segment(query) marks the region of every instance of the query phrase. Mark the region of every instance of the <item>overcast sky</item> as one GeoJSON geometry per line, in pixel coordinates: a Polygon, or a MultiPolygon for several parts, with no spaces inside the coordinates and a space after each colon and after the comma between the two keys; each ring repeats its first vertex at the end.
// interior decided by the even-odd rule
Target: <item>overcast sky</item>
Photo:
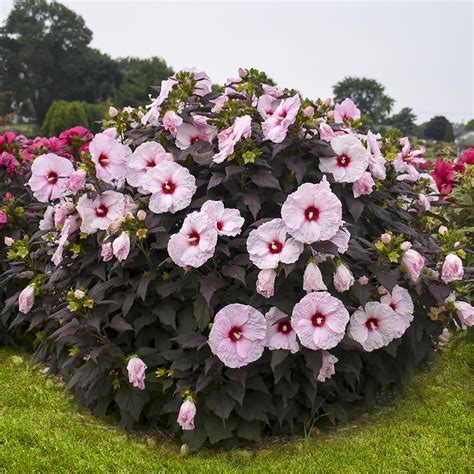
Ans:
{"type": "MultiPolygon", "coordinates": [[[[405,106],[413,107],[420,123],[439,113],[456,122],[466,121],[474,117],[473,1],[437,1],[344,1],[278,1],[260,2],[246,1],[234,2],[170,1],[64,0],[64,4],[83,16],[94,36],[92,46],[115,57],[124,56],[148,57],[155,55],[162,57],[175,69],[194,66],[207,72],[214,82],[222,83],[228,76],[235,76],[238,66],[256,67],[267,72],[278,84],[294,88],[311,98],[331,96],[332,85],[347,75],[364,76],[376,79],[385,85],[387,93],[396,100],[395,111],[405,106]]],[[[0,21],[5,19],[13,5],[13,0],[0,0],[0,21]]]]}

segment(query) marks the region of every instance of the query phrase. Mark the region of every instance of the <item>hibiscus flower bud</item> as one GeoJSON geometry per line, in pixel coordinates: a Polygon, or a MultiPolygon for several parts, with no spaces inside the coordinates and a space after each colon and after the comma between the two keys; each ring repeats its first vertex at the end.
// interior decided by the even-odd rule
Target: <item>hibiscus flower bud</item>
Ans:
{"type": "Polygon", "coordinates": [[[70,192],[74,194],[78,192],[84,186],[86,179],[87,174],[85,170],[84,169],[80,169],[78,170],[73,172],[66,182],[66,187],[70,192]]]}
{"type": "Polygon", "coordinates": [[[74,291],[74,294],[75,298],[80,299],[84,298],[85,294],[85,292],[79,289],[78,289],[74,291]]]}
{"type": "Polygon", "coordinates": [[[112,259],[113,255],[112,243],[108,242],[109,243],[104,243],[102,246],[101,252],[101,256],[104,262],[110,261],[112,259]]]}
{"type": "Polygon", "coordinates": [[[412,245],[410,242],[406,241],[404,242],[400,245],[400,248],[404,251],[410,250],[409,249],[413,246],[412,245]]]}
{"type": "Polygon", "coordinates": [[[31,285],[26,286],[21,292],[19,296],[19,311],[26,314],[30,311],[34,303],[35,297],[35,288],[31,285]]]}
{"type": "Polygon", "coordinates": [[[330,106],[332,102],[332,99],[331,98],[327,98],[323,100],[323,104],[326,106],[330,106]]]}
{"type": "Polygon", "coordinates": [[[129,361],[127,365],[127,369],[129,381],[130,385],[131,384],[135,387],[141,390],[145,390],[145,372],[147,367],[145,363],[141,359],[137,357],[132,357],[129,361]]]}
{"type": "Polygon", "coordinates": [[[355,198],[357,198],[363,195],[367,195],[372,193],[375,183],[370,172],[365,172],[362,176],[353,183],[353,194],[355,198]]]}
{"type": "Polygon", "coordinates": [[[116,117],[118,115],[118,111],[115,107],[111,106],[110,105],[108,112],[110,118],[116,117]]]}
{"type": "Polygon", "coordinates": [[[385,244],[391,243],[390,242],[392,238],[390,234],[386,233],[385,233],[381,235],[381,241],[385,244]]]}
{"type": "Polygon", "coordinates": [[[359,277],[358,281],[361,286],[367,285],[369,281],[369,280],[367,276],[363,276],[359,277]]]}
{"type": "Polygon", "coordinates": [[[421,273],[421,271],[424,265],[425,260],[423,256],[422,256],[416,251],[412,249],[408,249],[404,254],[402,258],[402,262],[405,267],[408,271],[411,279],[414,284],[417,281],[421,273]]]}
{"type": "Polygon", "coordinates": [[[379,286],[377,290],[380,296],[381,294],[381,296],[385,295],[389,293],[387,289],[383,286],[381,286],[383,285],[379,286]]]}
{"type": "Polygon", "coordinates": [[[441,235],[445,235],[448,230],[448,228],[447,227],[442,225],[442,226],[439,227],[438,232],[441,235]]]}
{"type": "Polygon", "coordinates": [[[306,117],[313,117],[315,112],[313,107],[311,106],[307,106],[303,111],[303,115],[306,117]]]}
{"type": "Polygon", "coordinates": [[[306,292],[328,290],[323,280],[321,272],[319,268],[316,264],[311,262],[306,266],[303,277],[303,288],[306,292]]]}
{"type": "Polygon", "coordinates": [[[194,420],[196,413],[196,408],[195,404],[192,400],[188,399],[182,403],[178,416],[177,421],[183,430],[187,430],[190,431],[194,430],[194,420]]]}
{"type": "Polygon", "coordinates": [[[463,264],[461,260],[457,255],[453,254],[446,255],[446,257],[442,267],[441,279],[446,283],[448,283],[457,280],[462,280],[464,272],[463,264]]]}
{"type": "Polygon", "coordinates": [[[345,264],[342,263],[337,266],[334,276],[333,280],[334,286],[338,292],[343,292],[348,291],[350,287],[354,284],[355,280],[353,274],[345,264]]]}
{"type": "Polygon", "coordinates": [[[146,217],[146,212],[143,210],[139,210],[137,213],[137,217],[139,221],[145,221],[146,217]]]}
{"type": "Polygon", "coordinates": [[[276,274],[275,270],[271,269],[263,270],[259,272],[256,284],[256,289],[257,293],[265,297],[266,298],[271,298],[274,294],[274,286],[275,282],[276,274]]]}
{"type": "Polygon", "coordinates": [[[239,77],[244,78],[248,75],[248,70],[245,68],[241,68],[241,66],[238,70],[239,77]]]}
{"type": "Polygon", "coordinates": [[[113,254],[119,261],[123,261],[127,258],[130,251],[130,235],[126,232],[122,232],[120,236],[114,240],[112,244],[113,254]]]}
{"type": "Polygon", "coordinates": [[[176,112],[172,111],[168,111],[164,114],[163,119],[163,126],[165,130],[169,131],[172,136],[176,138],[178,127],[182,126],[183,120],[176,112]]]}
{"type": "Polygon", "coordinates": [[[0,228],[8,222],[8,217],[6,213],[4,211],[0,210],[0,228]]]}
{"type": "Polygon", "coordinates": [[[455,305],[457,315],[460,320],[463,327],[468,326],[474,326],[474,307],[466,302],[455,301],[453,304],[455,305]]]}
{"type": "Polygon", "coordinates": [[[9,247],[14,244],[14,239],[10,237],[6,236],[4,238],[4,244],[8,247],[9,247]]]}
{"type": "Polygon", "coordinates": [[[334,356],[328,352],[323,350],[322,353],[322,363],[319,374],[318,373],[317,379],[319,382],[323,382],[327,379],[330,379],[335,373],[335,363],[338,362],[338,358],[334,356]]]}

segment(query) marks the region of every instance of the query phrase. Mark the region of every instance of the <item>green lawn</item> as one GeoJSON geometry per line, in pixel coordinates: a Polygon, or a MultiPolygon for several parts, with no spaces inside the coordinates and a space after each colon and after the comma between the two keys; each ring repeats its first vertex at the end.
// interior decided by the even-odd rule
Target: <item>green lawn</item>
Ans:
{"type": "Polygon", "coordinates": [[[474,472],[474,346],[472,337],[465,333],[456,339],[437,361],[417,375],[391,405],[339,430],[306,440],[264,447],[260,451],[238,450],[230,453],[205,451],[184,457],[179,455],[179,446],[169,443],[165,445],[158,439],[129,436],[117,427],[96,419],[71,401],[60,383],[30,364],[28,357],[10,349],[0,349],[0,471],[17,472],[177,472],[366,472],[395,471],[450,472],[474,472]]]}

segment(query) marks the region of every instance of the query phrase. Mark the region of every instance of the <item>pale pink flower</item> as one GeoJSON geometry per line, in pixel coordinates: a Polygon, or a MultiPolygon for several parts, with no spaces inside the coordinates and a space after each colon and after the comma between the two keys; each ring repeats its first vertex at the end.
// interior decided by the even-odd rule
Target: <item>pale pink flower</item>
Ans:
{"type": "Polygon", "coordinates": [[[9,247],[12,246],[15,241],[14,240],[14,239],[8,236],[5,236],[4,238],[4,242],[5,246],[9,247]]]}
{"type": "Polygon", "coordinates": [[[398,337],[397,317],[399,318],[392,309],[388,305],[377,302],[368,302],[364,308],[361,307],[353,313],[350,320],[348,333],[350,337],[361,344],[365,351],[369,352],[387,345],[394,339],[398,337]]]}
{"type": "Polygon", "coordinates": [[[353,192],[354,198],[358,198],[362,195],[368,195],[372,193],[375,183],[370,172],[364,172],[361,178],[360,178],[353,183],[353,192]]]}
{"type": "Polygon", "coordinates": [[[463,327],[468,326],[474,326],[474,307],[468,303],[459,301],[456,301],[453,303],[456,309],[456,313],[463,327]]]}
{"type": "Polygon", "coordinates": [[[281,212],[282,218],[288,229],[289,234],[299,241],[310,244],[317,241],[329,240],[334,237],[339,228],[342,224],[342,205],[339,199],[333,194],[325,177],[319,184],[307,183],[303,184],[293,193],[288,196],[282,207],[281,212]]]}
{"type": "Polygon", "coordinates": [[[194,430],[194,420],[196,413],[196,408],[195,404],[192,400],[186,399],[182,404],[180,408],[178,416],[177,421],[181,428],[186,431],[190,431],[194,430]]]}
{"type": "Polygon", "coordinates": [[[73,172],[67,180],[66,183],[66,189],[70,191],[72,194],[76,194],[80,190],[82,189],[85,184],[86,180],[87,173],[84,169],[80,169],[73,172]]]}
{"type": "Polygon", "coordinates": [[[295,121],[300,105],[300,99],[298,95],[282,100],[272,115],[267,118],[262,124],[262,129],[264,138],[270,140],[275,143],[281,143],[286,137],[288,129],[295,121]]]}
{"type": "Polygon", "coordinates": [[[239,368],[244,366],[259,359],[263,353],[266,340],[266,322],[263,314],[251,306],[240,304],[230,304],[221,309],[216,315],[209,336],[209,345],[211,350],[227,367],[234,368],[239,368]]]}
{"type": "Polygon", "coordinates": [[[383,296],[384,295],[385,295],[389,293],[388,291],[384,286],[380,285],[377,289],[379,295],[383,296]]]}
{"type": "Polygon", "coordinates": [[[59,205],[55,207],[54,218],[54,225],[57,229],[58,228],[63,225],[65,221],[67,216],[73,211],[74,207],[74,205],[70,202],[64,202],[59,205]]]}
{"type": "Polygon", "coordinates": [[[76,289],[74,292],[74,297],[78,299],[81,299],[85,297],[86,293],[83,291],[79,289],[76,289]]]}
{"type": "Polygon", "coordinates": [[[291,319],[292,325],[298,336],[303,346],[314,350],[321,349],[330,349],[334,347],[341,341],[344,336],[346,326],[349,320],[349,314],[341,301],[331,295],[327,292],[312,292],[303,297],[301,301],[295,305],[293,311],[291,319]]]}
{"type": "Polygon", "coordinates": [[[368,284],[369,282],[369,278],[366,276],[362,276],[358,278],[358,283],[362,286],[364,286],[368,284]]]}
{"type": "Polygon", "coordinates": [[[347,98],[340,103],[335,104],[334,113],[334,119],[336,123],[341,123],[348,119],[359,119],[361,115],[360,111],[351,99],[347,98]]]}
{"type": "Polygon", "coordinates": [[[247,138],[251,136],[251,118],[248,114],[241,117],[237,117],[233,125],[226,129],[218,133],[218,143],[219,153],[214,155],[213,160],[216,163],[221,163],[230,155],[234,153],[234,148],[237,142],[242,138],[247,138]]]}
{"type": "Polygon", "coordinates": [[[330,142],[333,138],[337,136],[341,136],[347,134],[343,131],[334,131],[331,126],[324,122],[319,125],[319,129],[320,137],[323,140],[330,142]]]}
{"type": "Polygon", "coordinates": [[[283,94],[283,90],[276,86],[274,86],[267,84],[262,84],[262,88],[264,92],[264,94],[272,96],[277,98],[282,96],[281,95],[283,94]]]}
{"type": "Polygon", "coordinates": [[[130,160],[132,153],[129,147],[120,143],[115,138],[102,133],[98,133],[89,144],[89,150],[93,163],[94,161],[97,178],[107,183],[119,186],[123,185],[127,172],[127,162],[130,160]]]}
{"type": "Polygon", "coordinates": [[[247,250],[251,261],[260,269],[273,269],[277,267],[280,262],[288,264],[296,262],[301,254],[304,248],[303,244],[292,238],[287,238],[287,230],[285,224],[282,219],[275,219],[260,225],[258,228],[251,231],[247,240],[247,250]]]}
{"type": "Polygon", "coordinates": [[[266,337],[266,346],[271,350],[288,350],[292,353],[298,352],[299,348],[296,338],[296,334],[292,327],[291,322],[288,316],[276,307],[272,307],[265,315],[267,324],[266,337]]]}
{"type": "Polygon", "coordinates": [[[142,186],[145,190],[152,193],[149,203],[150,210],[155,213],[160,213],[169,212],[174,213],[187,207],[191,202],[193,196],[197,189],[194,176],[190,173],[188,169],[172,161],[162,161],[159,166],[148,171],[143,179],[142,186]]]}
{"type": "Polygon", "coordinates": [[[424,266],[425,260],[423,256],[422,256],[416,251],[412,249],[408,249],[410,250],[405,251],[402,257],[402,262],[405,267],[408,271],[412,282],[416,283],[420,276],[422,270],[424,266]]]}
{"type": "Polygon", "coordinates": [[[213,220],[204,212],[193,212],[187,215],[180,230],[177,234],[172,235],[168,243],[168,252],[174,263],[181,267],[199,267],[202,265],[214,255],[217,239],[217,230],[213,220]]]}
{"type": "Polygon", "coordinates": [[[218,235],[223,235],[233,237],[240,234],[242,226],[245,222],[244,218],[242,218],[238,209],[230,208],[225,208],[222,201],[218,201],[208,200],[202,205],[201,210],[207,214],[215,223],[218,235]]]}
{"type": "Polygon", "coordinates": [[[349,246],[350,236],[350,232],[344,227],[340,227],[335,234],[329,241],[336,245],[337,249],[340,254],[344,254],[348,250],[349,246]]]}
{"type": "Polygon", "coordinates": [[[441,235],[445,235],[448,230],[448,228],[447,227],[442,225],[442,226],[439,227],[438,232],[441,235]]]}
{"type": "Polygon", "coordinates": [[[274,269],[268,269],[264,270],[259,271],[256,283],[256,292],[266,298],[271,298],[274,294],[274,286],[276,277],[276,273],[274,269]]]}
{"type": "Polygon", "coordinates": [[[127,258],[130,251],[130,235],[126,232],[122,232],[119,237],[114,240],[112,244],[113,255],[117,258],[118,261],[122,261],[127,258]]]}
{"type": "Polygon", "coordinates": [[[224,104],[229,100],[229,97],[225,95],[222,95],[213,100],[210,100],[211,103],[215,104],[211,110],[211,112],[215,113],[219,113],[223,108],[224,104]]]}
{"type": "Polygon", "coordinates": [[[359,139],[351,135],[345,135],[341,136],[337,136],[331,140],[331,146],[337,156],[320,158],[319,168],[322,172],[331,173],[336,182],[352,182],[356,181],[362,177],[367,168],[369,160],[369,155],[367,151],[363,146],[359,139]]]}
{"type": "Polygon", "coordinates": [[[136,357],[132,357],[129,361],[127,365],[127,369],[129,382],[131,384],[135,387],[141,390],[145,390],[145,379],[147,366],[140,358],[136,357]]]}
{"type": "Polygon", "coordinates": [[[101,257],[104,262],[106,262],[112,260],[113,256],[113,251],[112,244],[111,242],[107,242],[102,245],[101,250],[101,257]]]}
{"type": "Polygon", "coordinates": [[[90,234],[94,233],[99,229],[104,230],[116,219],[122,217],[125,213],[125,209],[124,194],[109,190],[99,195],[93,200],[89,199],[87,195],[83,195],[79,198],[76,208],[82,220],[81,231],[90,234]]]}
{"type": "Polygon", "coordinates": [[[346,265],[342,263],[337,265],[336,271],[333,278],[333,282],[335,289],[339,292],[343,292],[348,291],[355,281],[354,277],[352,273],[346,265]]]}
{"type": "Polygon", "coordinates": [[[33,162],[31,168],[32,175],[28,182],[28,184],[33,192],[34,197],[39,201],[45,203],[58,198],[68,193],[66,186],[67,180],[75,170],[70,160],[52,153],[37,157],[33,162]]]}
{"type": "Polygon", "coordinates": [[[111,106],[110,106],[108,110],[108,114],[110,118],[116,117],[118,115],[118,111],[115,107],[111,106]]]}
{"type": "Polygon", "coordinates": [[[303,289],[307,292],[326,290],[328,290],[323,280],[321,272],[319,268],[316,263],[311,262],[306,266],[303,277],[303,289]]]}
{"type": "Polygon", "coordinates": [[[380,147],[379,140],[381,140],[381,134],[374,134],[369,130],[364,138],[367,140],[367,149],[369,153],[369,169],[373,176],[378,179],[384,180],[386,177],[386,172],[385,165],[386,161],[381,152],[380,147]]]}
{"type": "Polygon", "coordinates": [[[395,285],[390,294],[387,294],[381,297],[381,302],[389,306],[395,313],[398,316],[396,325],[399,337],[404,334],[404,333],[411,323],[413,319],[414,305],[411,297],[408,291],[398,285],[395,285]]]}
{"type": "Polygon", "coordinates": [[[401,250],[405,251],[409,250],[412,246],[412,244],[408,241],[404,241],[400,246],[401,250]]]}
{"type": "Polygon", "coordinates": [[[146,212],[142,209],[137,212],[137,217],[139,221],[145,221],[146,217],[146,212]]]}
{"type": "Polygon", "coordinates": [[[440,345],[443,345],[448,343],[450,339],[450,333],[448,328],[444,328],[441,334],[439,335],[438,339],[440,343],[440,345]]]}
{"type": "Polygon", "coordinates": [[[19,296],[19,311],[25,314],[29,313],[34,304],[35,298],[35,288],[31,285],[26,286],[21,292],[19,296]]]}
{"type": "Polygon", "coordinates": [[[153,126],[158,126],[159,124],[160,109],[163,102],[166,100],[174,85],[178,83],[174,78],[170,78],[161,82],[161,87],[159,96],[150,104],[146,106],[149,110],[141,119],[141,123],[144,125],[149,124],[153,126]]]}
{"type": "Polygon", "coordinates": [[[276,109],[280,105],[281,101],[280,99],[276,99],[274,96],[265,94],[258,99],[257,110],[264,119],[266,119],[274,114],[276,109]]]}
{"type": "Polygon", "coordinates": [[[215,127],[208,125],[205,121],[200,118],[195,116],[194,119],[194,124],[184,123],[178,127],[176,135],[176,146],[184,151],[194,143],[198,141],[212,142],[217,134],[217,130],[215,127]]]}
{"type": "Polygon", "coordinates": [[[310,106],[307,106],[303,111],[303,115],[310,118],[313,117],[315,112],[314,107],[310,106]]]}
{"type": "Polygon", "coordinates": [[[322,359],[322,363],[319,374],[318,373],[317,379],[319,382],[323,382],[327,379],[330,379],[335,373],[335,365],[339,359],[333,355],[328,352],[323,350],[321,351],[322,359]]]}
{"type": "Polygon", "coordinates": [[[441,278],[445,283],[447,283],[458,280],[462,280],[464,275],[464,270],[462,261],[457,255],[453,254],[448,254],[446,257],[442,267],[441,278]]]}
{"type": "Polygon", "coordinates": [[[381,235],[381,241],[385,244],[391,243],[390,242],[392,238],[390,234],[386,233],[385,233],[381,235]]]}
{"type": "Polygon", "coordinates": [[[204,96],[210,93],[212,86],[212,82],[206,72],[202,71],[198,71],[193,68],[191,69],[182,69],[185,71],[192,72],[196,81],[195,87],[192,93],[199,96],[204,96]]]}
{"type": "Polygon", "coordinates": [[[148,172],[164,161],[173,161],[173,156],[169,153],[166,152],[162,145],[156,142],[144,142],[136,148],[127,164],[128,168],[127,173],[127,181],[130,185],[138,188],[142,191],[147,192],[142,188],[144,178],[148,172]]]}
{"type": "Polygon", "coordinates": [[[63,256],[63,252],[69,237],[79,228],[78,215],[67,217],[62,228],[58,245],[51,259],[54,264],[58,266],[62,260],[63,256]]]}
{"type": "Polygon", "coordinates": [[[49,230],[53,228],[54,226],[54,214],[55,210],[54,206],[49,205],[46,209],[42,218],[39,223],[39,229],[42,230],[49,230]]]}
{"type": "Polygon", "coordinates": [[[415,165],[425,164],[425,159],[421,157],[425,152],[425,148],[421,147],[417,150],[412,150],[408,137],[404,137],[400,139],[400,143],[403,147],[401,153],[399,153],[393,162],[394,169],[398,172],[406,173],[397,177],[398,180],[403,180],[416,181],[419,177],[419,173],[415,165]]]}
{"type": "Polygon", "coordinates": [[[176,112],[169,110],[164,114],[163,119],[163,126],[165,130],[169,131],[172,136],[176,137],[178,127],[179,127],[183,124],[183,120],[176,112]]]}

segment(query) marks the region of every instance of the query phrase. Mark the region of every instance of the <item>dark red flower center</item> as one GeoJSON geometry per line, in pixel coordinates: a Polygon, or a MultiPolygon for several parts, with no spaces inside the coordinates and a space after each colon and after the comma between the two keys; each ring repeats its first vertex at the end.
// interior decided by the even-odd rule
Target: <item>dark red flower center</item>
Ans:
{"type": "Polygon", "coordinates": [[[319,213],[319,209],[314,206],[310,206],[305,210],[304,215],[305,213],[305,218],[309,221],[314,221],[318,220],[320,212],[319,213]]]}
{"type": "Polygon", "coordinates": [[[223,229],[224,225],[225,224],[221,221],[218,221],[216,225],[218,230],[221,231],[223,229]]]}
{"type": "Polygon", "coordinates": [[[162,184],[162,190],[164,194],[172,194],[175,192],[176,188],[176,184],[170,180],[168,180],[162,184]]]}
{"type": "Polygon", "coordinates": [[[238,326],[233,326],[229,332],[229,338],[230,338],[232,342],[238,342],[242,337],[242,328],[238,326]]]}
{"type": "Polygon", "coordinates": [[[269,243],[268,246],[270,253],[275,254],[281,253],[282,249],[283,249],[283,245],[281,242],[277,241],[273,241],[269,243]]]}
{"type": "Polygon", "coordinates": [[[99,217],[106,217],[108,212],[108,207],[103,204],[101,204],[95,209],[96,213],[96,216],[99,217]]]}
{"type": "Polygon", "coordinates": [[[337,165],[340,167],[346,167],[350,164],[351,160],[350,157],[345,154],[341,154],[343,155],[337,156],[337,165]]]}
{"type": "Polygon", "coordinates": [[[57,183],[58,179],[58,176],[56,172],[52,171],[51,170],[47,176],[47,179],[48,183],[53,185],[57,183]]]}
{"type": "Polygon", "coordinates": [[[365,324],[368,330],[371,331],[375,330],[379,326],[379,322],[378,319],[374,318],[368,318],[365,324]]]}
{"type": "Polygon", "coordinates": [[[392,302],[388,305],[393,309],[391,310],[395,310],[394,311],[398,308],[397,307],[396,303],[392,302]]]}
{"type": "Polygon", "coordinates": [[[152,168],[156,166],[156,162],[152,160],[148,160],[146,163],[146,167],[148,168],[152,168]]]}
{"type": "Polygon", "coordinates": [[[192,232],[188,234],[188,241],[189,245],[193,246],[197,246],[199,244],[200,240],[200,234],[196,231],[192,231],[192,232]]]}
{"type": "Polygon", "coordinates": [[[270,109],[266,111],[266,113],[268,116],[272,116],[273,114],[273,110],[270,109]]]}
{"type": "Polygon", "coordinates": [[[110,161],[109,157],[104,153],[101,153],[100,157],[99,155],[98,163],[103,167],[107,167],[110,161]]]}
{"type": "Polygon", "coordinates": [[[277,328],[278,332],[285,334],[287,334],[292,331],[292,326],[290,321],[281,321],[283,322],[279,322],[277,328]]]}
{"type": "Polygon", "coordinates": [[[191,145],[200,140],[199,136],[192,136],[194,137],[190,137],[190,143],[191,145]]]}
{"type": "Polygon", "coordinates": [[[316,312],[312,317],[312,323],[314,327],[321,327],[323,326],[325,322],[326,316],[318,312],[316,312]]]}

